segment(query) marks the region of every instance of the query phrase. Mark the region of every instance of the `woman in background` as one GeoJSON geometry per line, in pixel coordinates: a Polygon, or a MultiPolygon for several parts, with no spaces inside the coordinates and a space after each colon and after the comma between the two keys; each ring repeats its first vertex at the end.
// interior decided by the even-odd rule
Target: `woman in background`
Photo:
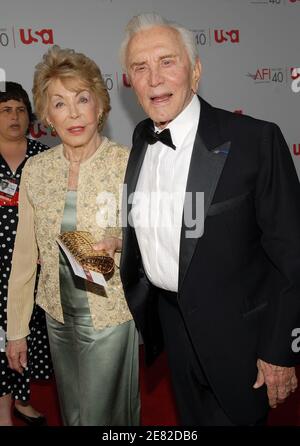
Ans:
{"type": "Polygon", "coordinates": [[[19,184],[23,169],[28,159],[41,152],[45,151],[48,147],[34,140],[27,138],[29,126],[35,120],[27,93],[20,84],[13,82],[5,82],[5,92],[0,92],[0,425],[12,425],[11,408],[13,399],[15,416],[32,425],[40,425],[45,423],[45,418],[30,405],[30,377],[49,379],[51,371],[51,365],[44,313],[40,308],[34,307],[30,328],[28,332],[28,361],[24,361],[20,374],[9,368],[5,352],[5,340],[7,329],[7,322],[6,318],[8,281],[11,268],[11,263],[18,221],[18,206],[19,184]]]}

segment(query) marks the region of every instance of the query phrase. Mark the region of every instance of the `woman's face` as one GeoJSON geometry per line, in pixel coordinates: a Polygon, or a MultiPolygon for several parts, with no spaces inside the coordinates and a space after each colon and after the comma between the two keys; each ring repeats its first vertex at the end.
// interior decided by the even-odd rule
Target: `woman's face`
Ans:
{"type": "Polygon", "coordinates": [[[0,141],[18,141],[24,139],[28,129],[29,123],[29,118],[26,106],[22,100],[19,101],[15,100],[8,100],[8,101],[0,103],[0,141]]]}
{"type": "Polygon", "coordinates": [[[85,146],[94,140],[96,141],[98,137],[98,119],[102,111],[92,93],[84,87],[80,88],[80,81],[75,79],[69,82],[68,88],[66,88],[60,79],[55,79],[50,84],[48,88],[48,104],[46,120],[54,126],[56,131],[64,144],[74,147],[78,147],[85,146]]]}

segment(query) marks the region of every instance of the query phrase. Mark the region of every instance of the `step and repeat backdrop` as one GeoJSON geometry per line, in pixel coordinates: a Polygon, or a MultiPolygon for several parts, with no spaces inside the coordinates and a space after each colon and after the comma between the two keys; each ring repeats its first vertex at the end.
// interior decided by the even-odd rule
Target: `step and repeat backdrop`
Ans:
{"type": "MultiPolygon", "coordinates": [[[[193,31],[203,66],[203,72],[199,92],[211,104],[239,113],[247,114],[278,123],[281,128],[289,145],[299,176],[300,172],[300,54],[299,50],[300,18],[300,0],[104,0],[0,0],[0,81],[4,79],[20,82],[31,96],[32,80],[35,66],[50,46],[56,44],[83,52],[95,60],[101,69],[111,96],[112,108],[105,132],[110,138],[130,146],[133,128],[144,116],[136,101],[134,94],[119,63],[119,49],[125,25],[131,17],[139,13],[156,11],[171,20],[177,21],[193,31]]],[[[37,122],[31,131],[31,136],[52,145],[58,142],[41,123],[37,122]]]]}

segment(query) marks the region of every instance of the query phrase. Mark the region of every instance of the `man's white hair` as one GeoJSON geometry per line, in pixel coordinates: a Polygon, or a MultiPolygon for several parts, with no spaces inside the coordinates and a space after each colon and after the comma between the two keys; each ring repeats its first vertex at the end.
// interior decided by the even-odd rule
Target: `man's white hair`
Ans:
{"type": "Polygon", "coordinates": [[[153,12],[154,13],[143,13],[133,17],[128,23],[125,29],[125,35],[120,48],[120,58],[122,66],[125,72],[128,72],[127,61],[127,51],[129,42],[134,35],[143,30],[159,26],[167,27],[176,30],[180,35],[183,43],[187,51],[192,66],[193,68],[199,56],[195,38],[192,32],[175,22],[172,22],[167,20],[158,14],[153,12]]]}

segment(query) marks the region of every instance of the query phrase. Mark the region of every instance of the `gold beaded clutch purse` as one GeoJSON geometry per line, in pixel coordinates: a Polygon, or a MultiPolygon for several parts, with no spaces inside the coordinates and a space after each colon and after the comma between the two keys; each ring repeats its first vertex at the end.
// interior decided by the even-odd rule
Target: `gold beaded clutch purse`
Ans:
{"type": "Polygon", "coordinates": [[[65,246],[76,260],[83,268],[83,269],[98,272],[104,275],[111,273],[114,269],[114,259],[108,255],[106,251],[94,251],[93,246],[96,242],[91,234],[85,231],[67,231],[60,234],[58,238],[65,246]]]}

